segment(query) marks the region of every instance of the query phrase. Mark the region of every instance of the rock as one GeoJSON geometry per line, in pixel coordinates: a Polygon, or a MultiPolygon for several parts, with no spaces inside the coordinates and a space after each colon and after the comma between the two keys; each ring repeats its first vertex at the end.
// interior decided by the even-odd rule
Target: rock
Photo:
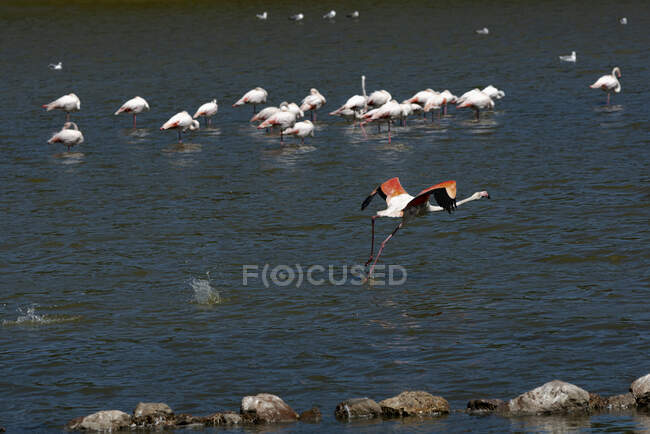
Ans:
{"type": "Polygon", "coordinates": [[[607,406],[607,400],[599,395],[594,393],[589,392],[589,411],[600,411],[606,408],[607,406]]]}
{"type": "Polygon", "coordinates": [[[637,379],[632,383],[630,387],[630,391],[635,398],[636,399],[636,403],[639,408],[650,408],[650,373],[644,376],[637,379]]]}
{"type": "Polygon", "coordinates": [[[521,395],[509,401],[508,406],[509,412],[516,415],[521,414],[549,414],[558,413],[585,412],[589,410],[589,393],[583,389],[572,384],[557,380],[554,380],[521,395]]]}
{"type": "Polygon", "coordinates": [[[204,418],[199,417],[186,414],[179,414],[174,416],[172,425],[183,426],[204,425],[205,423],[204,418]]]}
{"type": "Polygon", "coordinates": [[[384,417],[428,416],[436,416],[449,413],[450,409],[449,404],[445,399],[439,396],[434,396],[427,392],[421,391],[405,391],[394,397],[379,402],[384,417]]]}
{"type": "Polygon", "coordinates": [[[299,418],[301,422],[312,423],[317,423],[321,421],[322,419],[322,415],[320,411],[317,407],[314,407],[309,410],[307,410],[301,413],[299,418]]]}
{"type": "Polygon", "coordinates": [[[635,397],[630,393],[625,393],[627,394],[622,394],[609,397],[607,400],[607,409],[629,409],[636,408],[637,405],[635,397]]]}
{"type": "Polygon", "coordinates": [[[154,426],[174,424],[174,414],[171,408],[166,403],[146,403],[140,402],[136,407],[133,414],[133,422],[138,426],[154,426]]]}
{"type": "Polygon", "coordinates": [[[205,424],[209,426],[226,425],[236,425],[242,423],[242,415],[232,412],[226,412],[224,413],[216,413],[205,418],[204,419],[205,424]]]}
{"type": "Polygon", "coordinates": [[[374,400],[367,398],[357,398],[344,401],[338,404],[335,410],[335,416],[340,419],[346,420],[357,419],[368,419],[380,417],[382,413],[381,407],[374,400]]]}
{"type": "Polygon", "coordinates": [[[275,395],[262,393],[255,396],[247,396],[242,399],[241,409],[241,413],[245,421],[256,423],[272,423],[293,422],[298,420],[298,414],[279,397],[275,395]]]}
{"type": "Polygon", "coordinates": [[[113,431],[116,431],[121,429],[128,428],[131,424],[131,416],[119,410],[108,410],[104,411],[100,411],[87,416],[73,419],[66,425],[66,429],[71,430],[113,431]]]}
{"type": "Polygon", "coordinates": [[[469,401],[467,405],[467,412],[471,414],[485,414],[495,412],[504,412],[507,410],[507,406],[505,402],[501,400],[497,399],[475,399],[469,401]]]}

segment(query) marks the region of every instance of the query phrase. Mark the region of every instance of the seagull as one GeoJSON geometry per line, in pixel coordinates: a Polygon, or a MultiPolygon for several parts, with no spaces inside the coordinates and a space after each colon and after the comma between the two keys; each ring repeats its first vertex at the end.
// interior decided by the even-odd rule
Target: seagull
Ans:
{"type": "Polygon", "coordinates": [[[299,21],[303,20],[304,16],[304,14],[300,13],[293,15],[289,17],[290,20],[295,21],[299,21]]]}
{"type": "Polygon", "coordinates": [[[60,61],[56,64],[52,64],[52,63],[48,65],[49,68],[53,70],[61,70],[63,69],[62,62],[60,61]]]}
{"type": "Polygon", "coordinates": [[[571,62],[575,63],[577,59],[576,56],[576,52],[574,51],[572,51],[571,55],[563,55],[559,56],[559,59],[564,62],[571,62]]]}
{"type": "Polygon", "coordinates": [[[348,18],[359,18],[359,12],[355,10],[355,11],[352,12],[348,14],[347,15],[348,18]]]}
{"type": "Polygon", "coordinates": [[[479,34],[480,35],[488,35],[489,33],[489,29],[486,27],[484,27],[484,28],[476,30],[475,29],[475,33],[479,34]]]}
{"type": "Polygon", "coordinates": [[[625,25],[629,22],[628,21],[626,17],[623,17],[619,20],[620,24],[625,25]]]}
{"type": "Polygon", "coordinates": [[[334,10],[332,10],[322,16],[324,17],[322,18],[327,19],[334,19],[336,15],[336,11],[334,10]]]}
{"type": "Polygon", "coordinates": [[[256,14],[256,17],[261,20],[267,20],[268,16],[268,15],[267,11],[264,11],[264,12],[260,14],[256,14]]]}

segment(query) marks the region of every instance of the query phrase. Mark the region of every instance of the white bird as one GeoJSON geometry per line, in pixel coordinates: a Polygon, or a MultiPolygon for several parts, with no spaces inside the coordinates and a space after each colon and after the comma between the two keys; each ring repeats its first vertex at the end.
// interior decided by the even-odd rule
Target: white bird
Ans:
{"type": "Polygon", "coordinates": [[[217,99],[216,98],[211,101],[203,104],[199,107],[193,117],[195,119],[201,116],[206,117],[207,121],[206,120],[207,126],[211,126],[211,117],[215,115],[218,111],[217,99]]]}
{"type": "Polygon", "coordinates": [[[118,115],[123,112],[129,113],[133,113],[133,128],[136,129],[136,115],[144,110],[148,111],[150,108],[146,100],[141,97],[137,96],[125,102],[113,115],[118,115]]]}
{"type": "Polygon", "coordinates": [[[628,19],[625,17],[623,17],[619,20],[620,24],[625,25],[628,23],[628,19]]]}
{"type": "Polygon", "coordinates": [[[388,125],[388,143],[391,143],[391,122],[396,119],[400,119],[402,116],[402,108],[398,102],[393,99],[377,109],[370,110],[363,116],[365,121],[361,123],[361,126],[374,121],[386,121],[388,125]]]}
{"type": "Polygon", "coordinates": [[[353,123],[356,123],[356,121],[360,121],[362,118],[362,114],[359,112],[355,110],[347,108],[344,109],[340,110],[337,110],[336,114],[335,112],[330,113],[330,115],[333,115],[338,116],[344,119],[349,121],[353,121],[353,123]]]}
{"type": "Polygon", "coordinates": [[[182,143],[182,138],[181,133],[187,129],[194,130],[198,129],[200,125],[198,121],[192,119],[192,118],[187,111],[183,111],[178,113],[173,116],[165,123],[160,127],[160,130],[177,129],[178,133],[178,137],[179,143],[182,143]]]}
{"type": "Polygon", "coordinates": [[[445,98],[445,100],[443,114],[446,115],[447,113],[447,105],[456,103],[458,98],[448,90],[446,88],[444,91],[439,94],[445,98]]]}
{"type": "Polygon", "coordinates": [[[375,108],[380,107],[389,102],[392,98],[391,94],[385,90],[376,90],[369,95],[367,102],[367,106],[375,108]]]}
{"type": "Polygon", "coordinates": [[[308,95],[302,100],[300,108],[303,112],[310,111],[311,113],[311,120],[315,122],[316,116],[316,111],[323,106],[326,102],[325,97],[315,88],[310,88],[310,94],[308,95]]]}
{"type": "Polygon", "coordinates": [[[599,78],[594,84],[590,85],[591,88],[598,89],[598,88],[606,92],[607,92],[607,106],[610,102],[610,93],[613,91],[620,94],[621,89],[621,85],[617,77],[617,75],[619,79],[621,76],[621,72],[619,67],[614,67],[612,71],[611,75],[604,75],[599,78]]]}
{"type": "Polygon", "coordinates": [[[359,18],[359,11],[356,10],[348,14],[347,15],[348,18],[359,18]]]}
{"type": "Polygon", "coordinates": [[[264,11],[264,12],[260,14],[256,14],[256,17],[261,20],[267,20],[268,16],[268,15],[267,11],[264,11]]]}
{"type": "Polygon", "coordinates": [[[561,61],[566,62],[571,62],[575,63],[577,59],[575,51],[572,51],[571,55],[560,55],[559,58],[561,61]]]}
{"type": "Polygon", "coordinates": [[[284,106],[288,106],[288,102],[282,102],[279,107],[271,106],[264,108],[250,119],[250,122],[264,121],[277,112],[284,106]]]}
{"type": "Polygon", "coordinates": [[[301,143],[305,144],[304,143],[304,138],[311,134],[312,138],[314,134],[314,127],[313,123],[309,120],[299,122],[295,123],[294,126],[286,129],[281,133],[284,135],[294,135],[301,138],[301,143]]]}
{"type": "Polygon", "coordinates": [[[461,96],[462,102],[456,106],[459,108],[464,108],[468,107],[473,109],[475,112],[477,122],[479,119],[479,110],[492,109],[494,108],[494,103],[490,96],[483,92],[477,89],[468,92],[462,96],[467,96],[463,99],[461,96]]]}
{"type": "Polygon", "coordinates": [[[495,99],[500,99],[504,97],[505,96],[505,92],[496,88],[491,85],[489,85],[483,89],[482,92],[488,95],[490,98],[495,99]]]}
{"type": "Polygon", "coordinates": [[[52,64],[52,63],[48,65],[49,68],[53,70],[61,70],[63,69],[62,62],[60,61],[56,64],[52,64]]]}
{"type": "Polygon", "coordinates": [[[304,16],[304,14],[300,13],[293,15],[289,17],[290,20],[295,21],[299,21],[303,20],[304,16]]]}
{"type": "Polygon", "coordinates": [[[489,33],[489,29],[486,27],[484,27],[484,28],[476,30],[475,31],[476,34],[484,35],[488,35],[489,33]]]}
{"type": "Polygon", "coordinates": [[[253,113],[256,113],[256,105],[266,103],[266,101],[268,94],[266,90],[260,87],[256,87],[245,94],[238,101],[233,104],[233,108],[239,106],[246,104],[253,104],[253,113]]]}
{"type": "Polygon", "coordinates": [[[468,202],[490,197],[487,191],[477,192],[465,199],[456,202],[457,187],[456,182],[452,180],[436,184],[423,190],[414,197],[407,193],[400,183],[399,178],[395,177],[388,180],[376,187],[362,203],[361,210],[365,209],[371,202],[376,194],[386,200],[387,208],[379,211],[371,218],[372,226],[372,236],[370,257],[365,265],[367,266],[374,258],[374,262],[369,271],[368,276],[372,276],[372,271],[386,244],[395,234],[402,227],[416,217],[423,216],[431,212],[446,211],[451,214],[459,206],[468,202]],[[394,230],[381,244],[376,257],[374,255],[375,221],[379,217],[402,218],[401,222],[394,230]],[[437,206],[430,203],[431,198],[435,200],[437,206]]]}
{"type": "Polygon", "coordinates": [[[328,114],[331,115],[339,115],[342,111],[349,110],[353,110],[360,113],[364,113],[367,109],[367,102],[368,98],[366,94],[365,85],[365,75],[361,75],[362,83],[362,95],[355,95],[349,98],[344,105],[343,105],[338,109],[328,114]]]}
{"type": "Polygon", "coordinates": [[[84,139],[83,135],[74,122],[66,122],[63,126],[61,130],[53,135],[48,141],[49,144],[56,143],[62,143],[68,147],[68,152],[72,146],[83,143],[84,139]]]}
{"type": "Polygon", "coordinates": [[[80,110],[80,99],[73,93],[63,96],[47,104],[42,105],[42,107],[49,111],[56,109],[62,110],[66,112],[66,121],[70,121],[70,112],[76,111],[80,110]]]}
{"type": "Polygon", "coordinates": [[[293,127],[296,122],[296,114],[289,110],[288,106],[282,106],[279,111],[272,115],[262,123],[258,125],[257,129],[262,129],[276,126],[280,127],[281,143],[283,140],[283,131],[288,128],[293,127]]]}
{"type": "MultiPolygon", "coordinates": [[[[441,109],[447,102],[446,98],[439,93],[431,95],[427,100],[423,108],[425,113],[434,110],[439,110],[439,119],[441,116],[441,109]]],[[[432,115],[432,123],[434,119],[433,112],[432,115]]]]}
{"type": "Polygon", "coordinates": [[[422,105],[426,104],[426,101],[432,96],[438,93],[429,87],[428,89],[424,90],[418,92],[410,98],[407,100],[412,103],[416,103],[422,105]]]}
{"type": "Polygon", "coordinates": [[[334,19],[336,15],[336,11],[335,10],[331,10],[322,16],[324,17],[322,18],[327,19],[334,19]]]}
{"type": "Polygon", "coordinates": [[[300,119],[304,117],[304,113],[296,103],[292,102],[287,105],[288,111],[293,112],[296,117],[296,119],[300,119]]]}

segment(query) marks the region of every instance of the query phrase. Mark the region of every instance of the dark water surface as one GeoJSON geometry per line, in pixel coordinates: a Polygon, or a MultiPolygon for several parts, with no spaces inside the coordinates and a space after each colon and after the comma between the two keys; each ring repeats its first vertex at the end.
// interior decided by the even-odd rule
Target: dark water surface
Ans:
{"type": "MultiPolygon", "coordinates": [[[[478,397],[510,398],[557,377],[603,395],[624,393],[633,379],[650,372],[649,249],[650,194],[648,101],[650,16],[647,2],[483,2],[475,1],[322,3],[252,3],[180,2],[91,4],[30,2],[0,5],[1,96],[0,221],[0,425],[10,430],[58,430],[71,418],[104,409],[131,411],[139,401],[166,401],[175,411],[201,415],[238,408],[242,396],[263,392],[278,394],[299,411],[318,404],[325,415],[321,426],[297,424],[281,430],[505,431],[650,430],[649,416],[605,414],[588,418],[475,418],[460,414],[418,423],[340,424],[333,419],[333,407],[344,398],[367,396],[380,401],[410,388],[445,396],[455,409],[478,397]],[[410,194],[442,180],[456,179],[460,198],[487,189],[493,198],[463,205],[454,214],[436,213],[409,224],[389,244],[379,263],[404,266],[409,276],[403,286],[310,284],[265,287],[260,278],[242,284],[243,265],[333,265],[336,270],[367,260],[372,209],[360,212],[360,203],[379,182],[397,175],[410,194]],[[494,111],[475,124],[469,111],[453,110],[439,122],[412,120],[407,128],[395,127],[392,144],[372,126],[366,139],[359,130],[327,114],[360,90],[360,74],[367,75],[367,90],[387,89],[400,101],[427,87],[457,93],[491,84],[507,92],[494,111]],[[284,100],[299,102],[315,86],[329,100],[319,116],[315,137],[300,147],[292,138],[285,145],[249,125],[252,107],[230,107],[246,90],[256,86],[267,88],[272,106],[284,100]],[[63,124],[63,112],[46,112],[39,106],[71,91],[81,97],[82,111],[73,114],[86,139],[71,155],[45,141],[63,124]],[[216,96],[220,106],[213,128],[188,135],[184,147],[175,145],[175,133],[157,130],[177,110],[191,111],[216,96]],[[607,108],[604,93],[587,87],[614,66],[622,68],[622,91],[607,108]],[[112,116],[121,103],[137,94],[148,99],[152,110],[139,116],[139,130],[130,130],[130,116],[112,116]],[[556,56],[577,51],[577,64],[561,64],[556,56]],[[300,10],[307,16],[302,23],[290,23],[285,17],[300,10]],[[339,15],[334,23],[320,16],[333,7],[339,15]],[[344,18],[354,8],[362,13],[358,22],[344,18]],[[61,60],[65,69],[52,72],[46,65],[61,60]],[[254,19],[263,9],[270,13],[267,23],[254,19]],[[489,36],[477,36],[473,30],[489,26],[489,36]]],[[[398,221],[379,220],[377,237],[384,238],[398,221]]]]}

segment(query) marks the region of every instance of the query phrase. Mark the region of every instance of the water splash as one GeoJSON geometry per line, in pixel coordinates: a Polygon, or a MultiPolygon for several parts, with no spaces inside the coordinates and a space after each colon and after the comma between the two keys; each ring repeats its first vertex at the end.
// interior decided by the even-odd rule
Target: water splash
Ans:
{"type": "Polygon", "coordinates": [[[212,305],[221,303],[221,296],[218,290],[212,287],[209,272],[206,272],[207,279],[200,279],[192,277],[189,283],[194,292],[192,299],[192,302],[203,305],[212,305]]]}
{"type": "Polygon", "coordinates": [[[2,326],[20,326],[18,325],[31,326],[46,325],[50,324],[74,321],[78,320],[82,317],[77,316],[61,317],[56,316],[40,315],[36,313],[36,308],[39,306],[35,304],[25,308],[16,308],[19,315],[15,320],[2,320],[2,326]]]}

